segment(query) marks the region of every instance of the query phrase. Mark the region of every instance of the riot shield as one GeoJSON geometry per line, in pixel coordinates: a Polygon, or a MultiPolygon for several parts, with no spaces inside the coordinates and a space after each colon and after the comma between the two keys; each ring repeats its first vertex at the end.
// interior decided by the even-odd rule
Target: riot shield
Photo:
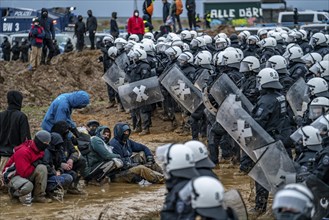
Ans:
{"type": "Polygon", "coordinates": [[[308,93],[308,87],[303,78],[299,78],[289,89],[286,95],[286,98],[295,116],[303,116],[304,112],[307,110],[308,104],[310,101],[310,99],[307,93],[308,93]]]}
{"type": "Polygon", "coordinates": [[[314,175],[312,175],[304,182],[307,186],[312,192],[314,197],[315,213],[313,217],[311,218],[314,220],[318,220],[323,219],[329,215],[329,186],[321,180],[314,175]]]}
{"type": "Polygon", "coordinates": [[[166,75],[162,78],[161,83],[175,100],[187,110],[191,113],[193,113],[202,103],[202,95],[200,91],[191,83],[180,69],[175,65],[166,73],[166,75]]]}
{"type": "Polygon", "coordinates": [[[237,215],[239,220],[247,220],[248,218],[248,216],[245,204],[243,199],[239,191],[233,189],[224,193],[224,203],[226,207],[230,207],[231,208],[235,211],[237,215]]]}
{"type": "Polygon", "coordinates": [[[117,92],[118,92],[118,87],[120,86],[128,83],[128,79],[126,74],[115,62],[107,71],[103,76],[102,79],[107,83],[117,92]]]}
{"type": "Polygon", "coordinates": [[[227,97],[218,110],[217,114],[216,119],[222,126],[239,145],[254,162],[256,162],[258,158],[255,156],[254,150],[261,148],[274,142],[274,140],[254,119],[243,109],[240,101],[236,101],[236,95],[231,94],[227,97]]]}
{"type": "MultiPolygon", "coordinates": [[[[296,171],[293,162],[290,158],[285,149],[281,141],[276,142],[266,146],[266,150],[258,160],[256,163],[256,168],[254,169],[259,169],[259,166],[262,170],[264,175],[252,176],[251,177],[269,191],[274,193],[280,188],[289,183],[295,182],[296,178],[296,171]],[[269,186],[265,183],[268,182],[269,186]]],[[[251,173],[256,173],[252,169],[251,173]]]]}
{"type": "Polygon", "coordinates": [[[250,114],[251,110],[252,112],[253,106],[251,103],[248,99],[235,84],[228,76],[227,74],[222,74],[215,82],[211,88],[210,93],[214,98],[218,104],[220,106],[225,99],[229,94],[235,94],[241,101],[243,106],[250,114]]]}
{"type": "Polygon", "coordinates": [[[129,63],[129,59],[126,53],[123,53],[115,59],[115,63],[118,65],[121,70],[125,70],[125,69],[129,63]]]}
{"type": "Polygon", "coordinates": [[[200,90],[201,92],[202,90],[205,86],[207,81],[208,80],[210,75],[208,70],[204,70],[199,76],[196,80],[194,84],[194,86],[200,90]]]}
{"type": "MultiPolygon", "coordinates": [[[[312,127],[317,128],[320,132],[321,133],[323,131],[327,131],[329,128],[329,120],[328,122],[329,115],[323,116],[325,115],[322,115],[310,124],[312,127]]],[[[300,141],[303,135],[303,134],[300,127],[294,133],[290,135],[290,138],[296,143],[300,141]]]]}
{"type": "Polygon", "coordinates": [[[163,101],[163,98],[157,77],[156,76],[124,85],[118,87],[118,91],[122,105],[126,110],[129,109],[129,110],[137,108],[159,102],[163,101]]]}

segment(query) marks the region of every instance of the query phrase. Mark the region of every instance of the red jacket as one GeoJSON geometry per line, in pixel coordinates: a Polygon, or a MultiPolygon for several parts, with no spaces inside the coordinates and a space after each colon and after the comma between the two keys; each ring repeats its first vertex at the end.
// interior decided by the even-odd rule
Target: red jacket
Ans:
{"type": "Polygon", "coordinates": [[[35,168],[32,164],[34,162],[39,159],[42,159],[44,155],[44,151],[40,151],[36,146],[33,140],[28,140],[26,141],[20,145],[14,148],[14,153],[10,158],[6,164],[3,170],[3,171],[8,167],[9,167],[14,163],[15,163],[16,171],[16,176],[19,176],[24,178],[28,178],[33,173],[35,168]]]}
{"type": "Polygon", "coordinates": [[[128,21],[127,30],[129,34],[143,34],[144,36],[144,23],[142,18],[133,16],[131,17],[130,17],[128,21]]]}

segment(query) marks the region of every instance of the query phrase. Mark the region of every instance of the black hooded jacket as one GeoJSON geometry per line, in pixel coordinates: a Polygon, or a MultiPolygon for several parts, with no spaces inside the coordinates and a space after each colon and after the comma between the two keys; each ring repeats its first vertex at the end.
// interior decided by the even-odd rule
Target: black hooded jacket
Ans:
{"type": "Polygon", "coordinates": [[[0,156],[5,156],[10,157],[13,153],[13,148],[21,144],[26,140],[30,140],[31,138],[30,130],[27,116],[21,111],[23,97],[21,93],[17,91],[10,91],[7,93],[8,107],[6,111],[0,112],[0,156]]]}

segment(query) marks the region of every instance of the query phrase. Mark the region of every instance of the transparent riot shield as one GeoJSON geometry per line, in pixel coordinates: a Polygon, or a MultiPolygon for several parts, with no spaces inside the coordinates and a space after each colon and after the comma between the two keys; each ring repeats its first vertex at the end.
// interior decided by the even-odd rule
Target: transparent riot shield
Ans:
{"type": "Polygon", "coordinates": [[[250,114],[251,110],[252,112],[253,106],[251,103],[248,99],[235,84],[228,76],[227,74],[222,74],[215,82],[211,88],[210,93],[214,98],[220,107],[221,104],[229,94],[235,94],[241,101],[243,106],[250,114]]]}
{"type": "Polygon", "coordinates": [[[125,70],[125,69],[129,63],[129,59],[126,53],[123,53],[115,59],[115,63],[118,65],[121,70],[125,70]]]}
{"type": "Polygon", "coordinates": [[[159,102],[163,101],[163,98],[157,77],[156,76],[124,85],[118,87],[118,92],[123,106],[126,110],[129,109],[133,109],[159,102]]]}
{"type": "Polygon", "coordinates": [[[303,78],[299,78],[289,89],[286,95],[286,98],[295,116],[303,116],[304,112],[307,110],[308,104],[310,101],[310,99],[308,95],[308,87],[303,78]]]}
{"type": "Polygon", "coordinates": [[[312,192],[314,197],[315,213],[313,217],[311,218],[314,220],[318,220],[325,219],[325,217],[328,217],[329,213],[329,186],[321,180],[314,175],[312,175],[304,182],[307,186],[312,192]]]}
{"type": "MultiPolygon", "coordinates": [[[[271,144],[265,147],[266,149],[256,163],[255,169],[259,170],[259,166],[262,170],[264,174],[262,176],[259,172],[257,176],[255,175],[250,175],[256,181],[269,191],[275,193],[278,189],[283,187],[285,185],[290,183],[294,183],[296,179],[296,171],[293,162],[290,158],[283,145],[281,141],[276,142],[271,144]]],[[[257,173],[253,169],[249,172],[252,174],[257,173]]],[[[263,151],[263,149],[255,150],[255,151],[259,151],[259,150],[263,151]]]]}
{"type": "Polygon", "coordinates": [[[126,74],[115,62],[107,71],[103,76],[102,79],[107,83],[117,92],[118,92],[118,87],[120,86],[128,83],[128,79],[126,74]]]}
{"type": "Polygon", "coordinates": [[[200,90],[201,92],[202,90],[205,86],[207,81],[208,80],[210,75],[208,70],[204,70],[199,76],[196,80],[194,84],[194,86],[200,90]]]}
{"type": "Polygon", "coordinates": [[[248,218],[248,216],[245,204],[243,199],[241,195],[238,190],[233,189],[224,193],[224,203],[226,207],[230,207],[235,211],[237,215],[239,220],[247,220],[248,218]]]}
{"type": "MultiPolygon", "coordinates": [[[[318,118],[310,124],[312,126],[320,131],[320,133],[324,131],[325,132],[329,130],[329,114],[327,115],[323,115],[318,118]]],[[[290,138],[296,143],[300,141],[301,141],[303,134],[300,127],[294,133],[290,135],[290,138]]]]}
{"type": "Polygon", "coordinates": [[[166,75],[162,78],[161,83],[175,100],[177,102],[181,105],[188,111],[192,114],[202,103],[202,95],[200,91],[191,83],[180,69],[175,65],[166,73],[166,75]]]}
{"type": "Polygon", "coordinates": [[[218,110],[217,114],[216,119],[239,145],[254,162],[256,162],[257,158],[254,152],[254,150],[261,148],[274,142],[274,140],[254,119],[243,109],[240,101],[236,101],[236,95],[230,94],[221,105],[218,110]]]}

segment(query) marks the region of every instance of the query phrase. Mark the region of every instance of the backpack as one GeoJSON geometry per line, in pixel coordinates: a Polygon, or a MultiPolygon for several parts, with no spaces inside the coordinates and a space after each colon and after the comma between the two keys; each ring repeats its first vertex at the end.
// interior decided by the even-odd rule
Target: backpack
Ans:
{"type": "Polygon", "coordinates": [[[183,5],[182,0],[176,0],[176,15],[178,15],[182,14],[183,10],[183,5]]]}
{"type": "Polygon", "coordinates": [[[90,147],[91,142],[91,138],[89,134],[81,133],[79,133],[79,137],[77,139],[78,144],[78,148],[81,154],[84,156],[91,152],[91,145],[90,147]]]}

